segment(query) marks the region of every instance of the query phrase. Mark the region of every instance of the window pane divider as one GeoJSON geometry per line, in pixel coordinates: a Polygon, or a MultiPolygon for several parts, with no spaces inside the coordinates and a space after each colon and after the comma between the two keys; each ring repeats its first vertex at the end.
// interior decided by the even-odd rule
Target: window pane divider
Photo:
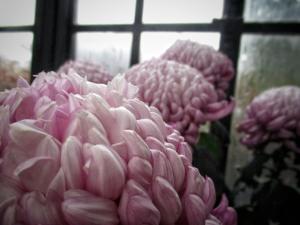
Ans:
{"type": "Polygon", "coordinates": [[[27,26],[0,26],[0,32],[25,32],[27,31],[32,32],[34,31],[34,27],[33,25],[29,25],[27,26]]]}
{"type": "Polygon", "coordinates": [[[294,22],[292,23],[244,23],[242,27],[243,34],[244,33],[253,33],[270,34],[300,34],[300,23],[294,22]]]}
{"type": "MultiPolygon", "coordinates": [[[[175,32],[186,31],[197,32],[202,31],[206,32],[215,31],[220,31],[221,29],[221,24],[216,23],[212,23],[190,24],[175,24],[171,23],[173,24],[142,24],[138,25],[138,30],[142,32],[145,31],[170,31],[175,32]]],[[[103,25],[73,25],[72,28],[72,32],[95,32],[104,31],[125,32],[131,32],[136,31],[137,27],[137,26],[133,24],[127,25],[116,25],[114,24],[110,25],[107,24],[103,25]]]]}

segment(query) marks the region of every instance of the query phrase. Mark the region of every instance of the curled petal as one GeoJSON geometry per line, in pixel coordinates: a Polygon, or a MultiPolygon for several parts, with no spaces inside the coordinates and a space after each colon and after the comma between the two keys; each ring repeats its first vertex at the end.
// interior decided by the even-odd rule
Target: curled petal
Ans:
{"type": "Polygon", "coordinates": [[[165,224],[166,225],[170,224],[174,224],[178,219],[181,214],[182,208],[180,200],[178,194],[169,182],[161,177],[155,177],[155,178],[152,185],[152,190],[154,202],[157,207],[160,211],[161,215],[161,224],[165,224]]]}
{"type": "Polygon", "coordinates": [[[150,117],[150,113],[149,108],[148,106],[144,104],[145,103],[137,99],[130,99],[128,102],[128,103],[131,107],[136,118],[137,119],[148,118],[150,117]]]}
{"type": "Polygon", "coordinates": [[[1,224],[10,225],[15,225],[17,222],[17,199],[15,198],[10,198],[5,201],[0,203],[0,220],[1,224]]]}
{"type": "Polygon", "coordinates": [[[131,158],[135,156],[137,156],[146,160],[149,161],[151,156],[149,149],[147,145],[143,140],[135,131],[125,130],[122,133],[122,135],[128,147],[128,157],[131,158]]]}
{"type": "Polygon", "coordinates": [[[206,177],[204,184],[203,192],[202,197],[203,200],[206,205],[207,209],[207,212],[210,212],[212,210],[215,203],[216,197],[215,193],[215,189],[213,181],[208,177],[206,177]]]}
{"type": "Polygon", "coordinates": [[[86,110],[81,110],[76,113],[74,118],[70,123],[66,132],[64,140],[68,137],[70,136],[74,136],[79,138],[81,142],[86,142],[94,144],[108,144],[106,131],[103,126],[101,122],[93,114],[86,110]]]}
{"type": "MultiPolygon", "coordinates": [[[[204,179],[196,168],[189,166],[187,170],[185,185],[185,190],[184,195],[194,194],[197,195],[201,196],[203,192],[205,180],[204,179]]],[[[208,190],[207,192],[209,192],[208,190]]]]}
{"type": "Polygon", "coordinates": [[[49,185],[46,196],[47,196],[48,199],[56,200],[58,199],[62,199],[63,197],[63,195],[66,190],[65,177],[62,169],[60,169],[49,185]]]}
{"type": "Polygon", "coordinates": [[[157,176],[158,176],[162,177],[169,181],[173,186],[174,184],[174,180],[175,178],[172,169],[171,164],[167,157],[161,152],[156,150],[151,150],[152,156],[153,177],[154,180],[157,176]]]}
{"type": "Polygon", "coordinates": [[[117,208],[115,202],[107,199],[94,196],[89,193],[82,190],[80,191],[75,190],[71,190],[65,193],[65,199],[62,205],[62,209],[64,217],[68,223],[68,224],[73,225],[105,225],[112,224],[110,225],[119,224],[119,221],[117,213],[117,208]]]}
{"type": "Polygon", "coordinates": [[[192,194],[185,197],[184,197],[183,201],[183,205],[187,222],[186,224],[193,225],[205,225],[205,221],[207,216],[207,213],[206,206],[202,199],[198,196],[194,194],[192,194]]]}
{"type": "Polygon", "coordinates": [[[222,196],[222,197],[221,201],[218,206],[214,209],[213,208],[212,214],[216,217],[225,225],[236,225],[237,223],[237,214],[235,210],[231,207],[228,206],[228,200],[224,193],[222,196]]]}
{"type": "Polygon", "coordinates": [[[20,183],[16,180],[10,177],[0,174],[0,204],[8,199],[16,197],[16,198],[20,197],[23,193],[24,191],[20,183]]]}
{"type": "Polygon", "coordinates": [[[84,184],[84,180],[83,182],[84,177],[82,169],[83,165],[83,157],[81,152],[82,146],[80,142],[75,137],[71,136],[67,138],[62,147],[61,154],[61,166],[64,172],[67,186],[70,189],[82,188],[84,184]]]}
{"type": "Polygon", "coordinates": [[[19,177],[21,182],[27,190],[32,191],[37,190],[41,192],[46,193],[48,187],[52,180],[55,176],[58,170],[58,166],[57,162],[55,162],[53,158],[47,157],[34,157],[22,163],[17,167],[15,171],[15,175],[19,177]]]}
{"type": "Polygon", "coordinates": [[[164,144],[157,139],[153,137],[147,137],[146,140],[146,142],[150,149],[153,149],[158,150],[166,154],[166,148],[164,144]]]}
{"type": "Polygon", "coordinates": [[[161,219],[159,210],[156,207],[152,202],[150,198],[146,192],[139,184],[132,180],[129,180],[123,193],[121,199],[119,207],[119,212],[121,223],[125,225],[148,224],[159,225],[161,219]]]}
{"type": "Polygon", "coordinates": [[[179,156],[174,150],[169,150],[168,148],[167,152],[167,156],[170,162],[172,162],[171,165],[173,171],[174,179],[174,186],[175,190],[179,192],[181,189],[184,181],[185,175],[185,169],[183,164],[182,161],[179,156]]]}
{"type": "Polygon", "coordinates": [[[190,162],[192,162],[192,150],[186,142],[180,142],[178,149],[177,147],[177,152],[180,154],[185,156],[189,161],[190,162]]]}
{"type": "Polygon", "coordinates": [[[162,133],[159,129],[158,127],[152,120],[148,119],[141,119],[137,121],[138,132],[143,138],[147,138],[149,136],[156,138],[162,142],[163,142],[164,138],[163,134],[162,133]]]}
{"type": "Polygon", "coordinates": [[[31,225],[42,224],[49,225],[54,224],[61,225],[65,225],[64,221],[60,212],[59,206],[50,201],[47,200],[44,196],[44,195],[38,192],[32,192],[24,195],[21,200],[21,206],[23,210],[23,214],[22,215],[23,219],[26,223],[27,224],[31,225]]]}
{"type": "Polygon", "coordinates": [[[232,101],[228,103],[225,103],[225,105],[217,111],[207,114],[206,113],[206,117],[207,119],[212,121],[217,120],[226,116],[232,112],[235,106],[235,102],[233,101],[232,101]]]}
{"type": "Polygon", "coordinates": [[[90,148],[91,156],[87,172],[87,189],[92,192],[102,197],[115,200],[119,197],[122,191],[123,187],[125,183],[125,172],[119,160],[106,146],[101,145],[97,145],[90,148]]]}
{"type": "Polygon", "coordinates": [[[128,173],[129,179],[132,179],[136,181],[144,187],[146,188],[147,187],[150,185],[152,178],[152,167],[150,163],[144,159],[137,157],[132,157],[128,164],[128,173]]]}

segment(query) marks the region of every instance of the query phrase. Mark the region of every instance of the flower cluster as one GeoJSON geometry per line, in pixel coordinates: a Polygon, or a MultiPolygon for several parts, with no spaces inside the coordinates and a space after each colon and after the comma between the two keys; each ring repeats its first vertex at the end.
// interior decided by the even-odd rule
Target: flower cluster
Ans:
{"type": "Polygon", "coordinates": [[[206,80],[213,84],[215,88],[220,99],[224,99],[226,96],[226,91],[229,85],[229,81],[234,77],[234,71],[232,63],[230,59],[222,53],[215,50],[212,47],[195,42],[187,40],[177,40],[161,57],[164,59],[173,60],[185,64],[189,65],[202,73],[206,80]]]}
{"type": "Polygon", "coordinates": [[[108,71],[99,65],[94,64],[90,62],[79,61],[70,60],[66,62],[58,69],[58,73],[67,73],[71,69],[75,71],[77,73],[82,76],[86,76],[87,80],[92,82],[99,83],[107,84],[113,77],[108,71]]]}
{"type": "Polygon", "coordinates": [[[174,61],[161,59],[153,59],[131,67],[125,74],[125,78],[130,82],[139,87],[139,98],[150,105],[158,108],[162,114],[164,121],[179,131],[190,144],[195,144],[198,134],[199,125],[203,124],[209,121],[217,120],[227,115],[232,111],[234,104],[225,100],[219,100],[217,93],[213,85],[206,81],[200,72],[190,66],[178,63],[174,61]]]}
{"type": "MultiPolygon", "coordinates": [[[[72,225],[149,224],[153,225],[164,224],[196,224],[214,225],[223,224],[223,219],[227,220],[227,210],[216,210],[215,217],[212,212],[215,201],[215,191],[213,181],[208,177],[202,177],[197,169],[191,166],[191,149],[177,131],[165,124],[160,114],[156,108],[148,106],[136,98],[137,88],[119,77],[114,78],[108,85],[91,83],[73,72],[64,75],[52,72],[39,74],[31,86],[24,80],[19,80],[18,87],[0,94],[0,152],[1,156],[0,171],[0,224],[47,225],[72,225]]],[[[233,220],[232,225],[237,223],[233,220]]]]}
{"type": "Polygon", "coordinates": [[[296,151],[300,151],[299,141],[300,135],[300,88],[293,86],[283,86],[285,87],[273,88],[268,90],[255,97],[253,101],[247,106],[244,118],[243,119],[238,126],[238,131],[244,134],[241,140],[242,143],[250,148],[255,148],[271,141],[283,143],[287,147],[296,151]]]}

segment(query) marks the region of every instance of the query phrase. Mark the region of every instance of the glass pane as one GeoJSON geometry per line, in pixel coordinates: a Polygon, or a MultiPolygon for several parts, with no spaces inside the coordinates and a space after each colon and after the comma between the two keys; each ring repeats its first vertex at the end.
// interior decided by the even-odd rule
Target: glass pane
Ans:
{"type": "Polygon", "coordinates": [[[169,0],[144,0],[144,7],[143,22],[146,23],[198,23],[211,22],[213,18],[219,18],[222,16],[223,4],[223,0],[169,0]]]}
{"type": "Polygon", "coordinates": [[[0,33],[0,91],[5,90],[3,89],[15,87],[18,76],[23,76],[26,80],[30,80],[30,68],[32,52],[32,41],[33,37],[32,33],[15,33],[9,32],[11,33],[0,33]]]}
{"type": "Polygon", "coordinates": [[[34,0],[0,0],[0,26],[11,26],[26,25],[30,25],[34,24],[35,11],[35,7],[36,1],[34,0]]]}
{"type": "Polygon", "coordinates": [[[77,9],[77,23],[80,24],[132,24],[134,20],[135,12],[135,6],[136,0],[109,0],[111,1],[103,0],[78,0],[77,9]]]}
{"type": "Polygon", "coordinates": [[[244,35],[242,38],[240,54],[238,66],[238,75],[236,85],[235,97],[236,101],[236,107],[233,116],[233,120],[231,130],[231,144],[229,150],[229,156],[227,164],[227,181],[231,186],[237,175],[236,170],[236,166],[244,165],[251,157],[250,151],[245,149],[239,142],[240,138],[235,129],[243,115],[246,106],[250,103],[252,99],[263,91],[272,87],[287,85],[300,85],[300,78],[299,74],[300,68],[299,60],[300,50],[300,36],[282,36],[244,35]]]}
{"type": "Polygon", "coordinates": [[[94,63],[99,64],[106,68],[108,71],[114,75],[124,72],[129,66],[131,49],[132,35],[131,33],[121,33],[104,32],[100,33],[79,33],[75,35],[76,46],[75,55],[76,59],[93,62],[94,63]]]}
{"type": "Polygon", "coordinates": [[[300,21],[300,0],[246,0],[244,13],[245,21],[250,22],[283,22],[300,21]]]}
{"type": "Polygon", "coordinates": [[[204,44],[209,45],[216,49],[219,49],[220,33],[209,33],[181,32],[183,33],[177,32],[143,32],[141,38],[141,52],[140,61],[144,61],[153,57],[158,57],[178,39],[186,40],[187,39],[204,44]]]}

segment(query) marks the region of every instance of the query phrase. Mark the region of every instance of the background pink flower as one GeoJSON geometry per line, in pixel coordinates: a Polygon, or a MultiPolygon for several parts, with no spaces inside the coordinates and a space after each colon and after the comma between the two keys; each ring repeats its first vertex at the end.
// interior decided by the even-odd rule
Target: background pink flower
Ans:
{"type": "Polygon", "coordinates": [[[88,81],[99,83],[107,84],[113,77],[105,68],[99,65],[94,64],[90,62],[81,61],[77,60],[70,60],[66,62],[58,69],[58,73],[67,73],[71,69],[75,70],[80,76],[86,76],[88,81]]]}
{"type": "Polygon", "coordinates": [[[190,66],[178,63],[174,61],[159,59],[152,59],[132,67],[125,74],[126,79],[139,87],[139,95],[140,99],[152,106],[157,107],[162,114],[164,120],[173,127],[180,131],[180,132],[190,144],[195,144],[198,134],[199,125],[203,124],[209,121],[217,120],[229,114],[232,110],[234,104],[225,100],[219,100],[215,89],[210,83],[206,81],[200,72],[190,66]]]}
{"type": "Polygon", "coordinates": [[[241,140],[242,143],[250,148],[254,148],[271,141],[276,141],[285,144],[287,147],[296,151],[300,151],[299,143],[300,133],[300,88],[293,86],[283,86],[285,87],[273,88],[268,90],[255,97],[251,103],[247,106],[244,118],[238,126],[238,131],[244,134],[241,140]]]}
{"type": "Polygon", "coordinates": [[[213,181],[208,177],[202,177],[197,169],[191,166],[191,150],[178,131],[165,124],[157,109],[149,106],[136,98],[137,88],[118,76],[108,85],[90,83],[75,73],[65,74],[57,74],[53,72],[40,74],[30,86],[23,79],[18,82],[19,87],[0,94],[0,116],[1,148],[0,177],[0,223],[6,225],[13,224],[36,225],[58,225],[133,224],[222,224],[222,222],[211,214],[215,201],[215,191],[213,181]]]}
{"type": "Polygon", "coordinates": [[[229,85],[230,80],[234,77],[234,69],[231,60],[226,56],[220,52],[216,51],[212,47],[188,40],[178,40],[160,57],[168,60],[173,60],[177,62],[189,65],[202,73],[206,80],[213,84],[218,94],[219,98],[224,99],[226,96],[226,91],[229,85]]]}

